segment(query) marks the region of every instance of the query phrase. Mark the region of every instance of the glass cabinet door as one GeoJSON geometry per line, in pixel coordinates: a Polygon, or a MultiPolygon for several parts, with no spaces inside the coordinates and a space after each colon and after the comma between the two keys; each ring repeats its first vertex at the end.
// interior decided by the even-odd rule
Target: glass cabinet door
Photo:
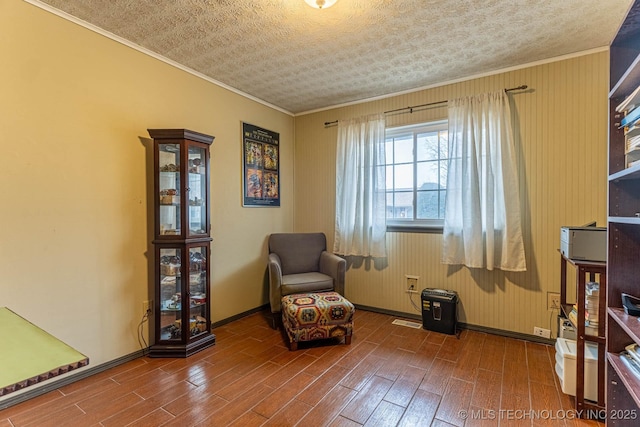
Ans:
{"type": "Polygon", "coordinates": [[[180,180],[180,152],[181,148],[180,144],[164,144],[159,144],[158,168],[159,174],[159,235],[177,235],[181,234],[181,223],[180,180]]]}
{"type": "Polygon", "coordinates": [[[190,336],[193,337],[208,332],[207,317],[207,309],[208,305],[207,300],[208,263],[207,262],[208,246],[198,246],[189,248],[189,304],[190,336]]]}
{"type": "Polygon", "coordinates": [[[174,340],[179,341],[183,338],[181,333],[182,329],[181,324],[183,304],[182,298],[181,273],[181,250],[178,248],[160,248],[160,301],[160,340],[174,340]]]}
{"type": "Polygon", "coordinates": [[[189,235],[204,235],[208,233],[206,229],[207,220],[206,209],[207,209],[206,202],[206,164],[205,149],[194,146],[189,146],[188,151],[188,181],[187,185],[188,191],[188,202],[189,206],[188,215],[189,228],[188,226],[189,235]]]}

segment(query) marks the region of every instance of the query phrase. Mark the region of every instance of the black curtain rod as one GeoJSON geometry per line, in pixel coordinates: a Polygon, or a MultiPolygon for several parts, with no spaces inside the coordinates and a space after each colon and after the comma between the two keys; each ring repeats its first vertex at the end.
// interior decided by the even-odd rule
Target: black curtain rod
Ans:
{"type": "MultiPolygon", "coordinates": [[[[384,114],[403,111],[407,110],[409,113],[413,113],[413,109],[424,107],[445,104],[449,101],[445,100],[443,101],[434,102],[413,106],[407,107],[386,111],[385,110],[384,114]]],[[[526,85],[522,85],[517,87],[504,89],[505,92],[508,92],[518,90],[524,90],[529,87],[526,85]]],[[[338,120],[329,122],[325,122],[324,125],[327,126],[338,123],[338,120]]]]}

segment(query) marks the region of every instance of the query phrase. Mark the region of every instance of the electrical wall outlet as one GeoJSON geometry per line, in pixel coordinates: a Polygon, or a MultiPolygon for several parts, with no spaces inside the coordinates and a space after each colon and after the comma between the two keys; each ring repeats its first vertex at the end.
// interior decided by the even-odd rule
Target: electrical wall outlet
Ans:
{"type": "Polygon", "coordinates": [[[418,293],[418,282],[419,276],[409,275],[405,275],[406,281],[406,292],[409,293],[418,293]]]}
{"type": "Polygon", "coordinates": [[[552,292],[548,292],[547,295],[547,306],[548,310],[560,309],[560,293],[552,292]]]}
{"type": "Polygon", "coordinates": [[[534,335],[540,337],[550,339],[551,335],[551,331],[548,329],[546,329],[538,327],[534,327],[534,335]]]}
{"type": "Polygon", "coordinates": [[[145,314],[152,315],[153,313],[153,302],[152,300],[142,301],[143,315],[145,314]]]}

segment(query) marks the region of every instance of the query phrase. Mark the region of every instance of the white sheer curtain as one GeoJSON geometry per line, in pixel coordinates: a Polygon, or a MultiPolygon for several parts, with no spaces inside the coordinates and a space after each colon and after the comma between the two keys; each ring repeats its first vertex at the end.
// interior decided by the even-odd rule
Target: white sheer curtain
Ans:
{"type": "Polygon", "coordinates": [[[509,99],[504,91],[492,93],[448,101],[449,139],[450,157],[448,171],[442,262],[446,264],[462,264],[473,268],[500,269],[508,271],[527,271],[521,227],[520,204],[509,99]]]}
{"type": "Polygon", "coordinates": [[[337,156],[336,163],[336,213],[334,247],[333,252],[345,256],[386,257],[385,238],[386,229],[385,172],[385,118],[384,113],[345,121],[339,121],[338,126],[337,156]]]}

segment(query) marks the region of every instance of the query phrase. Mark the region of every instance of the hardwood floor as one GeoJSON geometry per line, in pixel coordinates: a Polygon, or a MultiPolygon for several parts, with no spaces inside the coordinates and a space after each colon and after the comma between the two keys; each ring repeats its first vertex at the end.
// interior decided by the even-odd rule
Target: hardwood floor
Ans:
{"type": "Polygon", "coordinates": [[[554,347],[466,330],[457,337],[392,324],[393,316],[357,310],[352,345],[321,342],[301,344],[298,351],[290,352],[285,345],[281,332],[271,329],[265,312],[257,313],[215,329],[217,345],[185,359],[154,359],[143,357],[53,391],[0,412],[0,427],[55,426],[332,426],[602,426],[597,421],[576,420],[571,398],[561,392],[554,370],[554,347]]]}

